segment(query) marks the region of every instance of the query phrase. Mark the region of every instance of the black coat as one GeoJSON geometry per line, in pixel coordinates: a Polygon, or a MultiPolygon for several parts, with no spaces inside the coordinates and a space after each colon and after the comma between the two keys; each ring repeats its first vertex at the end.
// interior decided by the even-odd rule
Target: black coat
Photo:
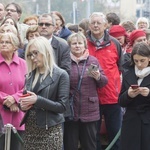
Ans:
{"type": "MultiPolygon", "coordinates": [[[[68,101],[69,103],[68,97],[69,99],[69,93],[70,85],[69,76],[66,71],[63,70],[55,66],[52,77],[49,75],[42,81],[38,89],[37,93],[35,93],[38,97],[36,102],[33,107],[35,108],[36,114],[36,118],[38,127],[44,128],[46,127],[50,127],[61,123],[64,122],[64,118],[63,114],[66,110],[66,105],[68,101]]],[[[33,71],[30,78],[27,81],[27,90],[32,91],[32,84],[34,79],[35,71],[33,71]]],[[[25,123],[26,119],[28,115],[28,112],[27,112],[21,124],[25,123]]]]}
{"type": "MultiPolygon", "coordinates": [[[[134,67],[127,67],[126,69],[125,67],[125,71],[123,74],[123,79],[121,92],[119,98],[119,102],[122,107],[126,107],[126,111],[123,117],[123,120],[121,134],[121,149],[119,150],[150,150],[150,141],[149,143],[150,135],[150,94],[146,97],[139,95],[134,98],[130,98],[128,95],[128,91],[129,87],[133,84],[137,84],[137,76],[136,78],[134,67]]],[[[142,87],[146,87],[150,88],[150,75],[148,75],[148,76],[144,78],[140,86],[142,87]]]]}

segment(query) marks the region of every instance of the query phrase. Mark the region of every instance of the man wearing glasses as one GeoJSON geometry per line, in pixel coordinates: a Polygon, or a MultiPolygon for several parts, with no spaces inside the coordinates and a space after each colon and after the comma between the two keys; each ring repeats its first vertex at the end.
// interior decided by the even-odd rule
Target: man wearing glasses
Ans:
{"type": "Polygon", "coordinates": [[[20,6],[16,3],[12,2],[12,3],[7,4],[5,8],[6,13],[6,17],[9,16],[11,17],[16,21],[18,29],[20,35],[21,41],[23,44],[27,43],[27,41],[25,37],[26,37],[26,32],[29,26],[25,24],[21,23],[19,23],[20,17],[21,19],[22,10],[20,6]]]}
{"type": "Polygon", "coordinates": [[[71,62],[70,55],[70,50],[68,45],[66,41],[58,37],[55,37],[53,34],[55,30],[56,26],[55,19],[49,14],[44,14],[40,16],[38,22],[38,32],[39,32],[41,36],[43,36],[48,39],[51,44],[52,48],[53,47],[55,58],[56,64],[61,68],[65,70],[69,73],[70,71],[71,62]]]}
{"type": "MultiPolygon", "coordinates": [[[[92,55],[97,57],[104,71],[104,72],[108,79],[108,84],[104,87],[100,89],[98,89],[98,93],[100,104],[100,116],[104,115],[107,130],[109,143],[110,142],[112,141],[119,130],[121,126],[121,121],[122,116],[121,112],[121,108],[118,103],[118,98],[120,91],[121,85],[120,74],[122,63],[122,50],[120,45],[118,41],[109,35],[109,34],[106,30],[107,25],[107,21],[106,17],[103,13],[99,12],[94,12],[89,18],[89,27],[90,31],[88,32],[88,36],[87,41],[88,39],[88,45],[89,53],[92,55]]],[[[119,140],[117,140],[112,149],[115,150],[119,150],[119,140]]],[[[101,150],[100,146],[98,141],[97,150],[101,150]]],[[[100,132],[100,127],[98,127],[98,137],[100,132]]],[[[99,140],[99,137],[96,139],[99,140]]]]}

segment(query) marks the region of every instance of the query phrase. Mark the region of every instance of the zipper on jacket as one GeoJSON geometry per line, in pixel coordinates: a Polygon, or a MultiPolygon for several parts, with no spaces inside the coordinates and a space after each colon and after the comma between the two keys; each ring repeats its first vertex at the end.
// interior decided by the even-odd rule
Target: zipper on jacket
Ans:
{"type": "Polygon", "coordinates": [[[46,112],[46,130],[48,130],[48,126],[47,119],[47,110],[46,112]]]}
{"type": "Polygon", "coordinates": [[[80,119],[81,111],[81,107],[82,103],[81,96],[81,91],[79,91],[79,107],[78,116],[80,119]]]}

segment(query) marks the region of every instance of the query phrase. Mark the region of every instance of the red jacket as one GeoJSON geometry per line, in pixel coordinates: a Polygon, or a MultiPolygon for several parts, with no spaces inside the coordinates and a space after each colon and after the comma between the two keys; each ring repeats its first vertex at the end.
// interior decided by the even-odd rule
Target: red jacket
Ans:
{"type": "Polygon", "coordinates": [[[112,37],[105,31],[104,34],[104,40],[102,44],[97,48],[95,44],[92,40],[90,36],[90,32],[89,31],[88,41],[88,45],[89,53],[97,58],[104,72],[108,79],[108,84],[104,87],[100,89],[98,89],[98,94],[100,102],[100,104],[114,104],[118,103],[118,98],[120,91],[121,87],[121,83],[120,72],[122,64],[122,50],[120,45],[119,42],[112,37]]]}

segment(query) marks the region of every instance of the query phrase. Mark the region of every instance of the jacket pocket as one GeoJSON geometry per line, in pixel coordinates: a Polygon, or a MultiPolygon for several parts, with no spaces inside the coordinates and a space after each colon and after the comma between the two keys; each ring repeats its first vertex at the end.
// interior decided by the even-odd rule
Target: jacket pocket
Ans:
{"type": "Polygon", "coordinates": [[[88,101],[89,105],[88,103],[88,108],[90,112],[93,111],[97,110],[99,107],[99,102],[98,97],[90,97],[89,96],[88,101]]]}

